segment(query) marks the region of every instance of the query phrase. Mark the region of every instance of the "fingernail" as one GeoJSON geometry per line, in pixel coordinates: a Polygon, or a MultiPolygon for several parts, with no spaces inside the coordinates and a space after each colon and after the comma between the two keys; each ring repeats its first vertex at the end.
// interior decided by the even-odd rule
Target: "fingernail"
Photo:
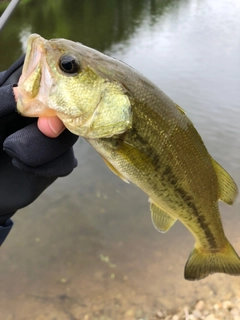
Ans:
{"type": "Polygon", "coordinates": [[[48,124],[51,129],[54,133],[54,134],[58,135],[62,132],[64,131],[65,127],[62,122],[61,122],[59,118],[55,117],[51,118],[48,118],[48,124]]]}

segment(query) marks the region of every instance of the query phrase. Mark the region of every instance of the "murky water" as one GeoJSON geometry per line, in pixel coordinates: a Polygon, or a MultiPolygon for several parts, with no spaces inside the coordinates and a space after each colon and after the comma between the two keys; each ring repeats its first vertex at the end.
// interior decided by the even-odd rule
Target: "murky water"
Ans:
{"type": "MultiPolygon", "coordinates": [[[[14,218],[15,227],[1,249],[0,264],[0,319],[32,319],[79,319],[83,320],[98,319],[149,319],[159,310],[170,310],[193,304],[200,299],[228,299],[232,296],[240,296],[240,278],[223,275],[214,275],[200,282],[186,282],[183,277],[184,265],[194,242],[188,231],[179,222],[165,235],[157,233],[152,226],[146,196],[133,185],[127,185],[110,172],[95,151],[82,139],[74,147],[80,164],[71,176],[57,181],[37,201],[27,208],[19,211],[14,218]]],[[[18,7],[5,29],[0,35],[1,71],[21,55],[28,33],[36,32],[47,38],[63,37],[78,41],[110,54],[130,64],[154,82],[184,109],[195,124],[211,154],[231,173],[240,187],[240,89],[240,2],[235,0],[205,0],[151,1],[109,0],[59,1],[31,1],[18,7]]],[[[226,233],[236,249],[240,253],[239,217],[240,203],[239,198],[233,208],[220,203],[223,221],[226,233]]]]}

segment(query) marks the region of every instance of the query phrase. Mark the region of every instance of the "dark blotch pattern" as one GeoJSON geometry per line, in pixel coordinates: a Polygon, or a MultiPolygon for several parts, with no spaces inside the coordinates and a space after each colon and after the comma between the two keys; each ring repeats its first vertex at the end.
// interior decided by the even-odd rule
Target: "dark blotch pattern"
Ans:
{"type": "Polygon", "coordinates": [[[163,173],[163,179],[167,180],[174,188],[175,192],[180,195],[180,196],[184,202],[190,209],[192,213],[196,218],[198,223],[202,229],[205,233],[206,237],[211,245],[212,248],[217,248],[217,245],[214,237],[208,225],[205,220],[205,218],[198,210],[193,200],[193,197],[187,194],[187,192],[177,184],[177,179],[175,175],[173,173],[170,166],[167,166],[163,173]]]}

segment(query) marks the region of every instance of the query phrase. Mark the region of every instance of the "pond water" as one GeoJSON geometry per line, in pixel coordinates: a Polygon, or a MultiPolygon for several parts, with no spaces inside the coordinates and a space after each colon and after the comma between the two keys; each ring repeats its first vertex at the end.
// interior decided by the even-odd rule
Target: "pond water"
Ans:
{"type": "MultiPolygon", "coordinates": [[[[127,185],[109,171],[98,154],[84,140],[79,139],[75,147],[79,165],[70,176],[60,179],[40,196],[33,204],[17,213],[14,218],[15,226],[1,249],[0,262],[0,320],[50,319],[113,320],[155,319],[155,315],[173,314],[185,306],[192,307],[199,300],[215,302],[240,298],[240,278],[223,275],[213,275],[199,282],[187,282],[183,276],[184,265],[194,244],[193,236],[178,222],[167,234],[160,234],[152,227],[147,196],[131,184],[127,185]]],[[[240,18],[240,2],[235,0],[112,0],[50,1],[30,1],[20,4],[0,35],[0,70],[4,70],[23,53],[28,35],[35,32],[46,38],[62,37],[81,42],[111,55],[133,66],[157,85],[185,110],[202,137],[211,155],[226,168],[240,187],[240,18]]],[[[219,203],[226,235],[240,254],[240,204],[239,197],[233,207],[219,203]]]]}

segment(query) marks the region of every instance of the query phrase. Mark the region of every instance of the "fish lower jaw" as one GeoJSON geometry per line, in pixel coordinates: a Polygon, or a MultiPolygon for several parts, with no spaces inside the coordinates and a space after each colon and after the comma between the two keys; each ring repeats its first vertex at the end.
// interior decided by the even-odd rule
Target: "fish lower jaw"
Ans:
{"type": "Polygon", "coordinates": [[[30,99],[27,103],[23,101],[23,100],[20,95],[19,95],[17,103],[17,111],[27,117],[52,117],[56,115],[56,112],[53,110],[47,107],[40,101],[36,99],[30,99]]]}

